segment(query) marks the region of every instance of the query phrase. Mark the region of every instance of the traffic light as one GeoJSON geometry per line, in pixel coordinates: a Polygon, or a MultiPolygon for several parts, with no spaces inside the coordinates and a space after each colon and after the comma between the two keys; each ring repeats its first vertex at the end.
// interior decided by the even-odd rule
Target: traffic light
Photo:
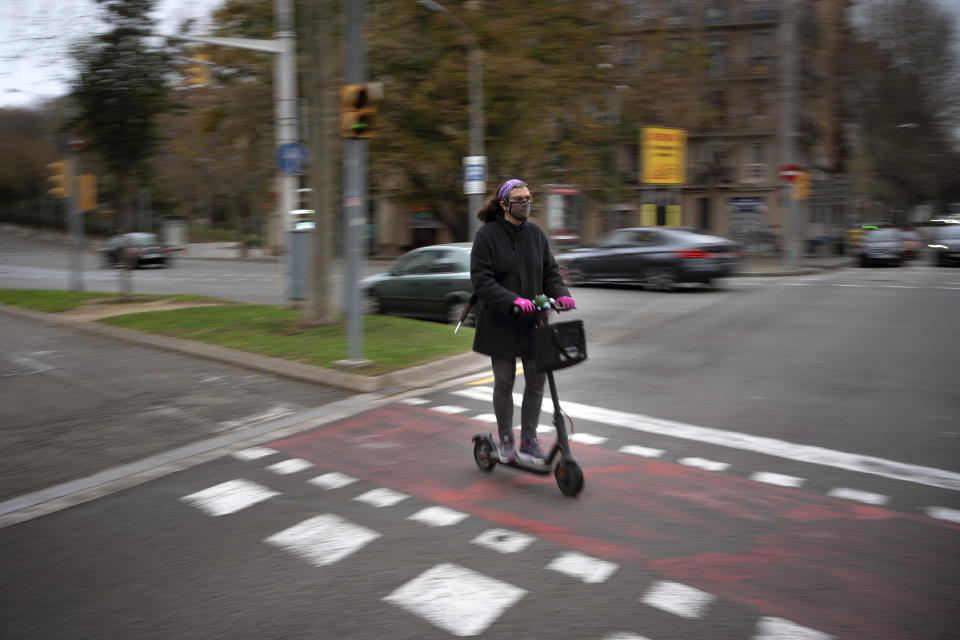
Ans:
{"type": "Polygon", "coordinates": [[[804,201],[808,199],[810,194],[810,174],[807,172],[801,172],[796,175],[793,183],[794,193],[794,199],[798,201],[804,201]]]}
{"type": "Polygon", "coordinates": [[[46,179],[52,186],[48,190],[48,194],[56,198],[67,198],[71,196],[70,181],[70,166],[68,161],[58,161],[47,164],[46,167],[52,174],[46,179]]]}
{"type": "Polygon", "coordinates": [[[187,67],[187,79],[186,81],[188,86],[210,86],[210,66],[212,65],[209,54],[197,54],[188,60],[195,63],[194,65],[187,67]]]}
{"type": "Polygon", "coordinates": [[[360,84],[342,86],[341,93],[341,104],[342,108],[341,123],[341,129],[343,138],[365,139],[373,136],[373,128],[376,122],[376,100],[370,85],[360,84]]]}
{"type": "Polygon", "coordinates": [[[97,206],[97,180],[96,175],[90,174],[78,175],[79,206],[79,210],[84,211],[88,211],[95,210],[97,206]]]}

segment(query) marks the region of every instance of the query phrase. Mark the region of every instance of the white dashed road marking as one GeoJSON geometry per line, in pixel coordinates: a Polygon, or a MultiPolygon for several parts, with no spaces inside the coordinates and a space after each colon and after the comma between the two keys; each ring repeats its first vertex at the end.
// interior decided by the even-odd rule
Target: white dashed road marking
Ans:
{"type": "Polygon", "coordinates": [[[679,463],[688,466],[710,471],[724,471],[731,466],[727,463],[696,457],[687,457],[678,460],[679,463]]]}
{"type": "Polygon", "coordinates": [[[751,475],[751,479],[755,481],[779,486],[790,487],[801,487],[806,479],[783,474],[767,472],[756,472],[751,475]]]}
{"type": "Polygon", "coordinates": [[[576,552],[567,552],[553,560],[546,568],[580,579],[585,583],[601,583],[607,580],[618,568],[617,564],[595,558],[576,552]]]}
{"type": "Polygon", "coordinates": [[[643,597],[641,601],[648,605],[685,618],[698,618],[702,616],[714,598],[712,594],[680,583],[665,581],[658,581],[643,597]]]}
{"type": "Polygon", "coordinates": [[[835,488],[828,491],[828,496],[836,498],[852,500],[872,505],[885,505],[888,501],[888,497],[883,495],[854,489],[844,488],[835,488]]]}
{"type": "Polygon", "coordinates": [[[766,617],[759,620],[752,640],[832,640],[833,636],[801,626],[784,619],[772,617],[766,617]]]}
{"type": "Polygon", "coordinates": [[[476,544],[501,553],[516,553],[524,550],[537,539],[535,537],[519,532],[502,529],[490,529],[470,541],[476,544]]]}
{"type": "Polygon", "coordinates": [[[468,514],[440,506],[432,506],[424,509],[412,515],[408,519],[420,522],[427,525],[437,527],[452,526],[457,524],[467,518],[468,514]]]}
{"type": "Polygon", "coordinates": [[[237,459],[243,461],[249,461],[258,459],[278,453],[273,449],[265,447],[253,447],[234,452],[232,456],[237,459]]]}
{"type": "Polygon", "coordinates": [[[598,445],[607,441],[607,438],[587,433],[574,433],[568,438],[572,441],[589,445],[598,445]]]}
{"type": "MultiPolygon", "coordinates": [[[[952,490],[960,490],[960,473],[834,450],[816,446],[797,444],[777,439],[660,419],[648,416],[572,402],[564,401],[563,411],[571,417],[635,431],[712,444],[728,448],[749,451],[782,458],[884,477],[952,490]]],[[[454,391],[455,395],[487,401],[492,401],[492,387],[476,387],[454,391]]],[[[514,393],[514,401],[517,406],[522,406],[522,395],[514,393]]]]}
{"type": "Polygon", "coordinates": [[[662,456],[665,453],[664,450],[653,448],[636,445],[628,445],[620,448],[618,451],[622,453],[644,457],[653,458],[662,456]]]}
{"type": "Polygon", "coordinates": [[[222,483],[201,491],[186,496],[180,499],[200,509],[212,516],[221,516],[236,512],[280,494],[254,482],[240,479],[236,479],[222,483]]]}
{"type": "Polygon", "coordinates": [[[330,472],[308,480],[308,483],[328,490],[340,488],[347,486],[357,481],[357,479],[351,476],[338,472],[330,472]]]}
{"type": "Polygon", "coordinates": [[[449,414],[461,414],[469,410],[465,407],[447,405],[432,407],[432,410],[442,413],[449,414]]]}
{"type": "Polygon", "coordinates": [[[942,507],[931,507],[926,510],[926,512],[929,517],[960,523],[960,510],[942,507]]]}
{"type": "Polygon", "coordinates": [[[307,520],[266,538],[265,542],[283,549],[297,556],[315,566],[329,565],[346,557],[380,536],[378,532],[353,523],[333,514],[325,514],[307,520]]]}
{"type": "Polygon", "coordinates": [[[401,502],[409,497],[408,495],[385,488],[380,488],[369,491],[354,498],[354,500],[367,503],[378,508],[392,506],[401,502]]]}
{"type": "Polygon", "coordinates": [[[457,565],[448,563],[438,565],[426,571],[388,595],[384,600],[424,619],[458,637],[478,636],[510,607],[527,594],[526,590],[457,565]]]}
{"type": "Polygon", "coordinates": [[[276,463],[267,467],[268,470],[279,475],[287,475],[297,473],[313,466],[313,464],[305,460],[299,458],[295,458],[276,463]]]}

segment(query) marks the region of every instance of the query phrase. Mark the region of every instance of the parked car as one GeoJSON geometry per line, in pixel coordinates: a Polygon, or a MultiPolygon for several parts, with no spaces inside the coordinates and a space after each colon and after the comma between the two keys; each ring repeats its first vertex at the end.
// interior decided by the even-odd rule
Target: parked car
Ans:
{"type": "Polygon", "coordinates": [[[902,257],[906,260],[914,260],[919,258],[921,249],[923,245],[920,234],[911,230],[903,230],[899,232],[902,250],[902,257]]]}
{"type": "Polygon", "coordinates": [[[900,235],[900,231],[894,228],[869,229],[864,235],[861,242],[860,267],[868,267],[875,264],[884,264],[896,266],[901,266],[903,262],[903,247],[900,235]]]}
{"type": "Polygon", "coordinates": [[[949,224],[937,228],[934,232],[930,242],[928,246],[931,252],[932,258],[932,264],[939,266],[947,266],[960,264],[960,225],[955,225],[949,224]]]}
{"type": "Polygon", "coordinates": [[[111,237],[101,251],[104,261],[104,267],[122,266],[125,257],[129,258],[135,268],[147,265],[155,265],[163,267],[173,267],[172,255],[174,250],[165,246],[156,234],[141,232],[133,232],[111,237]]]}
{"type": "Polygon", "coordinates": [[[556,256],[566,283],[572,287],[588,283],[638,283],[651,288],[669,290],[679,283],[701,283],[709,285],[719,279],[730,275],[737,259],[739,246],[733,240],[684,229],[655,227],[614,229],[594,246],[573,250],[556,256]]]}
{"type": "MultiPolygon", "coordinates": [[[[451,243],[434,245],[415,249],[398,258],[386,272],[363,279],[360,284],[369,312],[443,321],[455,324],[472,293],[470,274],[470,261],[471,243],[451,243]]],[[[472,314],[467,323],[471,324],[472,314]]]]}

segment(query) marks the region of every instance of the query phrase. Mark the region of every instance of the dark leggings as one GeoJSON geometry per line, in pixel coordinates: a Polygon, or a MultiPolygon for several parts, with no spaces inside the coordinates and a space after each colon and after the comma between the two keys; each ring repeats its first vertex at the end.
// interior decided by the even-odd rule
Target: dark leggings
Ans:
{"type": "MultiPolygon", "coordinates": [[[[494,380],[493,405],[500,437],[513,434],[513,413],[514,407],[513,392],[516,370],[516,358],[491,358],[494,380]]],[[[530,439],[535,437],[540,415],[546,376],[536,371],[533,359],[523,360],[525,385],[521,409],[521,439],[530,439]]]]}

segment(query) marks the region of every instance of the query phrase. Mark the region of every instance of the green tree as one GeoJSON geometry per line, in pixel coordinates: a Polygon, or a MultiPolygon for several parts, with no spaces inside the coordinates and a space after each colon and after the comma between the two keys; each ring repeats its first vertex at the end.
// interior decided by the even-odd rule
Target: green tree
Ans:
{"type": "Polygon", "coordinates": [[[169,52],[152,34],[154,23],[150,16],[155,0],[97,0],[103,11],[103,19],[110,29],[77,44],[72,52],[79,72],[71,84],[71,98],[75,109],[70,126],[78,128],[89,150],[97,154],[112,175],[116,202],[117,226],[121,232],[133,229],[133,205],[136,189],[147,181],[150,171],[150,162],[157,150],[160,139],[156,121],[158,115],[172,108],[168,83],[172,62],[169,52]]]}

